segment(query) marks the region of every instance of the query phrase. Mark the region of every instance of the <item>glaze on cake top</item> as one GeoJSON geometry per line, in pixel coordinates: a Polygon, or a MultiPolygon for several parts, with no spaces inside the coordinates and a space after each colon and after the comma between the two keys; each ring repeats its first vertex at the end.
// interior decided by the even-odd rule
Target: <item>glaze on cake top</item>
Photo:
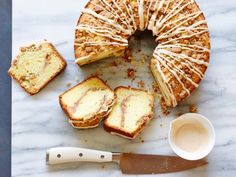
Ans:
{"type": "Polygon", "coordinates": [[[176,106],[181,101],[189,96],[194,89],[198,87],[199,83],[202,79],[209,63],[210,45],[209,33],[206,21],[202,12],[194,0],[90,0],[82,11],[76,30],[75,41],[75,53],[76,61],[80,66],[97,60],[111,56],[120,56],[128,46],[128,39],[138,30],[142,31],[146,30],[151,30],[157,42],[157,46],[153,53],[150,66],[155,79],[160,88],[165,101],[168,106],[176,106]]]}

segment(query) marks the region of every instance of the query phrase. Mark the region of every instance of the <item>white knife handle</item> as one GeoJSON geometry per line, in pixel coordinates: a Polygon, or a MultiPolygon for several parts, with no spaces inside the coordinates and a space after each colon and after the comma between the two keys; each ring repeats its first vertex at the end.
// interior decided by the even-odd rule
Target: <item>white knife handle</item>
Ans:
{"type": "Polygon", "coordinates": [[[68,147],[60,147],[56,148],[52,148],[48,150],[47,149],[46,160],[48,164],[56,164],[72,162],[84,161],[93,162],[111,162],[112,160],[112,153],[110,152],[94,150],[82,148],[68,147]]]}

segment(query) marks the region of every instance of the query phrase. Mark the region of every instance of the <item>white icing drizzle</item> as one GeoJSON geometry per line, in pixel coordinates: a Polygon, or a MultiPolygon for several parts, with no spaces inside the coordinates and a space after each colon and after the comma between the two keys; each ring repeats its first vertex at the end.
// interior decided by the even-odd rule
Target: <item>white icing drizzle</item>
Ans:
{"type": "Polygon", "coordinates": [[[144,2],[143,1],[145,0],[137,0],[138,6],[139,19],[140,25],[139,23],[139,28],[142,32],[144,29],[144,8],[143,10],[144,6],[144,2]]]}
{"type": "Polygon", "coordinates": [[[168,44],[174,41],[174,42],[178,42],[178,40],[190,38],[194,37],[194,36],[202,34],[208,32],[208,30],[204,30],[193,34],[180,37],[177,38],[173,38],[168,41],[162,43],[164,46],[164,44],[168,44]]]}
{"type": "Polygon", "coordinates": [[[134,29],[135,31],[137,29],[137,25],[134,18],[134,14],[132,9],[129,3],[127,7],[126,2],[125,4],[124,0],[122,0],[122,2],[126,8],[128,14],[132,21],[134,29]]]}
{"type": "MultiPolygon", "coordinates": [[[[149,20],[149,16],[151,8],[153,4],[153,0],[150,0],[149,3],[149,5],[147,11],[147,18],[145,26],[145,28],[147,28],[149,20]]],[[[157,3],[157,0],[156,1],[157,3]]]]}
{"type": "Polygon", "coordinates": [[[169,44],[171,45],[163,45],[161,44],[157,46],[157,49],[170,48],[175,48],[180,47],[182,49],[186,49],[197,52],[201,53],[206,52],[208,52],[209,54],[210,50],[208,48],[196,45],[187,44],[183,44],[179,43],[174,45],[169,44]],[[200,50],[194,49],[194,48],[198,48],[200,50]],[[194,47],[192,48],[190,47],[194,47]]]}
{"type": "Polygon", "coordinates": [[[154,56],[157,57],[162,64],[164,66],[172,73],[183,87],[185,89],[187,88],[185,88],[183,83],[179,77],[176,73],[176,72],[178,73],[187,80],[193,85],[196,87],[198,87],[198,84],[196,83],[190,78],[186,75],[184,71],[180,70],[179,67],[176,66],[173,62],[173,60],[171,61],[167,59],[167,58],[162,55],[162,57],[159,53],[155,53],[154,51],[154,56]],[[166,65],[162,60],[159,59],[162,59],[166,61],[166,65]],[[170,66],[170,62],[172,65],[174,66],[170,66]],[[172,70],[175,72],[170,71],[172,70]],[[174,73],[176,74],[173,74],[174,73]]]}
{"type": "Polygon", "coordinates": [[[178,20],[175,20],[163,25],[158,32],[158,34],[162,32],[167,26],[171,26],[169,25],[180,23],[173,28],[175,28],[177,26],[177,27],[185,23],[191,19],[195,19],[190,17],[197,15],[196,16],[196,18],[201,14],[203,13],[200,11],[198,12],[197,12],[189,14],[177,19],[178,20]]]}
{"type": "Polygon", "coordinates": [[[113,0],[112,1],[120,12],[121,12],[121,14],[127,23],[128,25],[129,30],[132,31],[131,33],[133,33],[134,30],[131,24],[131,22],[132,20],[127,18],[126,14],[124,12],[117,3],[113,0]]]}
{"type": "MultiPolygon", "coordinates": [[[[200,79],[201,78],[202,80],[203,76],[203,73],[196,67],[195,66],[195,65],[187,60],[182,60],[179,58],[174,57],[170,55],[169,54],[170,59],[171,57],[173,61],[174,60],[178,62],[182,65],[186,66],[189,70],[198,75],[200,79]]],[[[160,55],[161,55],[160,51],[159,54],[160,55]]]]}
{"type": "MultiPolygon", "coordinates": [[[[153,30],[154,34],[158,32],[159,30],[158,29],[162,27],[160,26],[163,26],[160,22],[164,17],[164,14],[167,14],[166,13],[168,9],[170,4],[170,0],[167,2],[167,4],[165,8],[164,12],[165,13],[160,16],[160,17],[158,22],[155,22],[155,27],[154,25],[152,32],[153,30]]],[[[164,5],[163,7],[164,3],[162,3],[160,7],[164,8],[164,5]]],[[[160,8],[159,11],[161,10],[160,8]]]]}
{"type": "MultiPolygon", "coordinates": [[[[118,14],[116,13],[112,13],[115,11],[110,11],[103,7],[97,4],[95,4],[92,2],[90,3],[94,5],[94,6],[99,8],[106,12],[106,13],[111,15],[117,19],[119,19],[120,18],[118,14]]],[[[102,1],[101,2],[100,0],[101,4],[103,4],[102,1]]]]}
{"type": "Polygon", "coordinates": [[[186,88],[184,84],[181,80],[177,73],[177,72],[181,75],[186,78],[185,74],[174,65],[173,63],[166,58],[158,54],[154,53],[154,56],[158,58],[156,59],[159,59],[159,62],[166,68],[167,68],[168,71],[174,75],[174,76],[181,85],[184,90],[189,94],[190,94],[189,90],[186,88]],[[166,60],[167,62],[165,63],[162,59],[166,60]],[[173,65],[173,67],[171,67],[170,63],[172,63],[173,65]]]}
{"type": "Polygon", "coordinates": [[[182,53],[178,54],[177,54],[173,52],[162,49],[159,49],[158,51],[163,53],[167,55],[171,55],[177,58],[182,58],[184,60],[188,60],[199,65],[201,65],[208,66],[208,62],[202,61],[204,60],[199,60],[192,57],[186,55],[182,53]]]}
{"type": "MultiPolygon", "coordinates": [[[[194,34],[195,37],[196,34],[201,34],[209,31],[208,30],[207,28],[194,28],[182,27],[184,28],[180,28],[173,32],[165,35],[164,34],[156,38],[156,41],[163,39],[169,38],[174,36],[178,34],[189,32],[194,33],[194,30],[202,30],[201,32],[197,32],[197,33],[190,35],[191,38],[194,34]]],[[[189,38],[189,36],[185,36],[181,37],[183,38],[179,38],[177,39],[189,38]]]]}
{"type": "MultiPolygon", "coordinates": [[[[148,27],[148,29],[153,31],[155,21],[156,17],[158,13],[156,10],[152,15],[149,22],[147,29],[148,27]]],[[[155,32],[153,32],[153,33],[154,33],[155,32]]]]}
{"type": "Polygon", "coordinates": [[[154,29],[153,30],[154,34],[157,34],[158,31],[165,22],[173,17],[186,7],[193,2],[190,2],[186,4],[181,7],[180,7],[183,1],[184,3],[184,0],[182,0],[172,9],[171,10],[166,16],[161,16],[164,18],[161,18],[157,21],[154,29]],[[177,9],[179,10],[176,10],[177,9]]]}
{"type": "Polygon", "coordinates": [[[90,45],[105,46],[109,45],[124,46],[128,46],[128,43],[124,43],[112,42],[98,42],[95,41],[91,42],[87,42],[79,43],[75,43],[76,46],[90,45]]]}
{"type": "MultiPolygon", "coordinates": [[[[108,7],[115,15],[116,13],[117,19],[120,19],[121,21],[121,23],[125,24],[128,29],[131,30],[130,24],[129,20],[127,20],[126,16],[123,16],[123,12],[124,11],[120,11],[122,12],[120,17],[119,15],[115,9],[105,0],[98,0],[105,6],[103,7],[108,7]],[[124,18],[125,20],[124,22],[121,18],[122,15],[124,18]]],[[[112,1],[118,9],[120,8],[115,1],[112,0],[112,1]]]]}
{"type": "MultiPolygon", "coordinates": [[[[188,6],[195,3],[194,0],[189,0],[187,3],[186,0],[180,0],[177,2],[174,0],[137,0],[132,3],[137,3],[138,12],[132,8],[136,8],[136,6],[133,7],[130,1],[122,0],[98,0],[90,2],[95,6],[101,9],[108,15],[101,15],[88,8],[83,9],[82,13],[94,16],[97,20],[106,25],[102,26],[94,26],[90,24],[79,24],[76,29],[82,31],[87,31],[88,33],[92,33],[98,36],[102,36],[109,39],[108,41],[85,41],[75,40],[75,46],[82,46],[86,45],[91,46],[111,46],[109,45],[128,47],[128,42],[127,38],[133,34],[138,28],[142,31],[147,28],[153,32],[153,35],[157,36],[156,39],[159,43],[154,52],[153,56],[156,61],[156,68],[158,73],[160,73],[161,79],[165,82],[168,89],[168,97],[170,98],[172,106],[176,106],[177,102],[176,98],[169,82],[170,78],[175,78],[182,88],[185,93],[190,94],[190,90],[186,87],[186,83],[181,80],[185,79],[195,87],[198,87],[198,83],[193,80],[192,76],[187,74],[186,72],[194,73],[202,80],[204,73],[200,70],[201,65],[208,67],[208,62],[207,62],[200,58],[202,54],[210,52],[209,48],[199,41],[188,44],[184,41],[196,36],[200,37],[201,34],[208,33],[207,25],[205,20],[198,20],[202,13],[201,11],[193,12],[186,14],[179,15],[179,13],[185,9],[188,6]],[[193,55],[188,53],[189,51],[197,53],[196,57],[193,55]],[[169,71],[164,74],[162,68],[163,67],[169,71]],[[137,26],[135,19],[136,15],[139,21],[137,26]],[[181,51],[175,53],[176,49],[180,47],[181,51]],[[189,69],[185,72],[183,68],[189,69]],[[194,22],[191,26],[189,22],[194,22]],[[154,8],[154,12],[150,11],[154,8]],[[173,18],[177,16],[177,19],[173,18]],[[171,27],[166,30],[167,27],[171,27]]],[[[81,57],[75,61],[83,59],[89,59],[90,55],[81,57]]]]}
{"type": "Polygon", "coordinates": [[[103,36],[111,39],[117,41],[124,43],[128,43],[128,40],[124,38],[120,37],[120,35],[116,35],[114,34],[110,31],[109,30],[100,28],[99,30],[99,28],[95,28],[91,26],[82,25],[78,25],[76,29],[81,30],[87,31],[91,33],[95,34],[99,36],[103,36]]]}
{"type": "Polygon", "coordinates": [[[106,17],[99,14],[98,14],[90,9],[86,8],[82,10],[82,13],[86,13],[91,15],[108,23],[112,26],[116,28],[121,30],[123,32],[128,35],[132,34],[131,33],[129,30],[125,29],[120,25],[118,24],[113,20],[109,19],[106,17]]]}
{"type": "MultiPolygon", "coordinates": [[[[158,36],[158,38],[161,38],[162,36],[166,36],[165,35],[174,33],[180,29],[181,29],[182,24],[183,25],[190,20],[193,20],[198,17],[201,13],[193,13],[195,14],[191,14],[191,16],[188,16],[182,19],[183,21],[180,23],[174,26],[174,27],[158,36]],[[186,20],[183,20],[184,19],[186,20]]],[[[193,28],[193,26],[190,26],[186,27],[182,27],[183,30],[184,29],[188,30],[193,28]]],[[[178,22],[180,21],[176,21],[176,22],[169,23],[168,25],[170,25],[178,22]]],[[[203,22],[204,24],[204,19],[203,22]]],[[[163,27],[162,30],[164,29],[163,27]]],[[[158,33],[160,33],[159,31],[158,33]]]]}
{"type": "Polygon", "coordinates": [[[156,34],[154,28],[157,17],[158,14],[162,7],[163,7],[165,0],[161,0],[161,1],[159,4],[157,0],[156,3],[154,7],[154,11],[155,10],[151,17],[150,21],[149,22],[148,29],[153,31],[154,36],[156,34]]]}
{"type": "Polygon", "coordinates": [[[175,96],[173,92],[173,90],[168,82],[165,75],[164,74],[161,68],[159,60],[156,60],[157,65],[155,65],[157,70],[160,74],[162,78],[163,81],[165,82],[168,89],[168,92],[167,93],[169,97],[171,100],[172,105],[175,106],[177,105],[177,101],[175,96]]]}

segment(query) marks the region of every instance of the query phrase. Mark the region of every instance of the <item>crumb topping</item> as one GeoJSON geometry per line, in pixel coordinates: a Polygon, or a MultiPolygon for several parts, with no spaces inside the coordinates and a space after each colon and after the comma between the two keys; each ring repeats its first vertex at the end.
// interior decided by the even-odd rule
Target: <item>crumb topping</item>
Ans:
{"type": "Polygon", "coordinates": [[[198,107],[197,109],[196,105],[190,105],[189,108],[189,112],[193,113],[197,113],[198,111],[198,107]]]}
{"type": "Polygon", "coordinates": [[[135,76],[136,70],[132,69],[133,68],[128,68],[127,71],[127,77],[133,80],[135,79],[136,75],[135,76]]]}

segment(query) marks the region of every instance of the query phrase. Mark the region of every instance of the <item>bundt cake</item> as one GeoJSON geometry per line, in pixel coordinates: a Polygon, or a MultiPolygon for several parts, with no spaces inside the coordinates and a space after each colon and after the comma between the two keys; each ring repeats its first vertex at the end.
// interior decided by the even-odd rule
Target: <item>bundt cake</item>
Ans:
{"type": "Polygon", "coordinates": [[[79,19],[76,27],[74,48],[75,52],[76,63],[81,66],[88,63],[111,56],[119,56],[123,55],[125,49],[128,48],[128,39],[138,30],[142,31],[147,30],[151,30],[156,39],[157,46],[150,61],[150,67],[155,79],[159,86],[166,104],[169,106],[175,107],[178,103],[189,96],[194,89],[198,87],[199,83],[202,79],[209,63],[210,47],[210,41],[207,23],[203,14],[194,0],[90,0],[82,11],[82,14],[79,19]]]}
{"type": "Polygon", "coordinates": [[[39,44],[33,44],[25,47],[21,47],[19,53],[13,61],[11,66],[8,72],[29,94],[33,95],[37,93],[45,86],[55,77],[66,67],[66,62],[63,58],[54,47],[51,43],[45,42],[39,44]]]}
{"type": "Polygon", "coordinates": [[[69,118],[69,122],[73,127],[82,129],[89,128],[97,127],[102,119],[108,114],[112,106],[115,102],[116,96],[112,89],[108,86],[100,79],[94,76],[89,78],[88,78],[78,84],[59,96],[59,101],[62,108],[69,118]]]}
{"type": "Polygon", "coordinates": [[[133,139],[140,133],[145,126],[153,117],[154,112],[153,111],[154,103],[154,99],[153,95],[143,90],[120,86],[115,89],[115,92],[117,96],[117,101],[114,105],[110,113],[104,122],[104,129],[113,134],[116,134],[126,138],[133,139]]]}

